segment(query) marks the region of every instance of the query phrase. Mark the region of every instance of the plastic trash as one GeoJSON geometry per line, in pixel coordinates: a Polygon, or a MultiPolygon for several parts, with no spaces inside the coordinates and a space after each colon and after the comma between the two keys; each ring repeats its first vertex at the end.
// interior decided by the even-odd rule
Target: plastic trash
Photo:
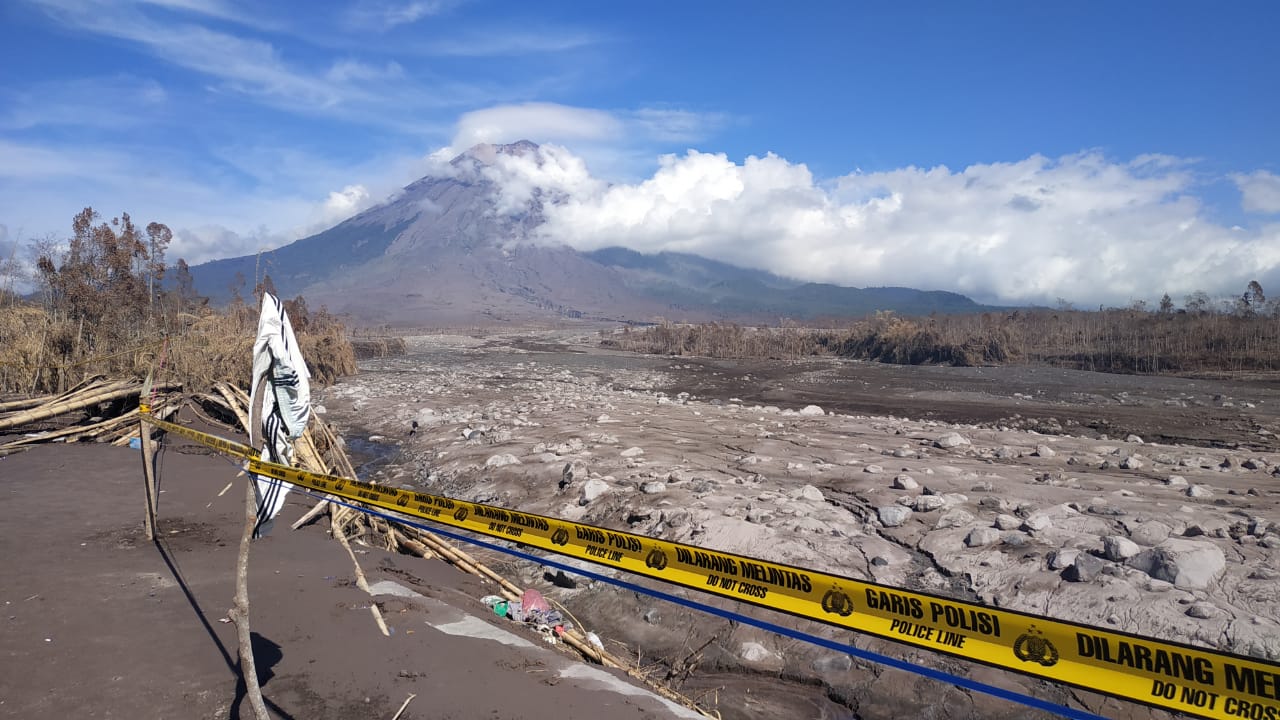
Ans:
{"type": "Polygon", "coordinates": [[[550,606],[542,594],[538,591],[534,589],[526,589],[522,596],[522,605],[526,613],[541,612],[550,612],[550,606]]]}
{"type": "Polygon", "coordinates": [[[139,437],[132,437],[129,442],[129,448],[137,450],[141,450],[141,441],[139,437]]]}

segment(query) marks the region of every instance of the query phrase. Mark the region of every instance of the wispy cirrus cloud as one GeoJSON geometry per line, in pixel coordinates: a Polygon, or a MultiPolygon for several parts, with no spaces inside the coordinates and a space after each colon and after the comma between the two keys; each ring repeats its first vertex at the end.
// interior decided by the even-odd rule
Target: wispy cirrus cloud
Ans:
{"type": "Polygon", "coordinates": [[[705,139],[726,121],[724,115],[716,113],[701,113],[670,108],[644,108],[614,111],[541,102],[534,102],[490,107],[465,113],[458,119],[452,143],[441,152],[442,156],[450,157],[480,143],[508,143],[524,139],[573,147],[575,152],[586,160],[594,172],[608,178],[629,178],[653,166],[653,147],[672,142],[697,142],[705,139]]]}
{"type": "Polygon", "coordinates": [[[431,55],[461,57],[504,57],[563,52],[597,45],[607,40],[606,36],[593,32],[555,28],[546,28],[538,30],[520,29],[486,28],[485,32],[466,32],[460,37],[447,37],[430,40],[419,46],[421,52],[431,55]]]}
{"type": "Polygon", "coordinates": [[[425,18],[441,14],[458,5],[458,0],[359,0],[345,12],[344,16],[348,26],[357,29],[384,31],[400,26],[413,24],[425,18]]]}
{"type": "Polygon", "coordinates": [[[21,89],[9,88],[0,90],[0,130],[21,130],[62,126],[71,126],[119,129],[134,127],[154,119],[156,113],[163,111],[168,100],[168,93],[160,83],[153,79],[121,75],[40,82],[21,89]]]}

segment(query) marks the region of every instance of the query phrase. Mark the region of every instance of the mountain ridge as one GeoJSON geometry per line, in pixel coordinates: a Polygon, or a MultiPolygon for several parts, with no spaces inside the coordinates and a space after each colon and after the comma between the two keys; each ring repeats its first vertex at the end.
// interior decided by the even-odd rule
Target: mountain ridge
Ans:
{"type": "Polygon", "coordinates": [[[777,321],[780,317],[801,318],[861,316],[882,309],[908,314],[975,312],[986,308],[958,293],[901,288],[854,288],[796,280],[686,253],[666,252],[647,254],[619,246],[587,251],[535,242],[547,195],[535,187],[530,205],[523,213],[498,212],[499,189],[486,171],[502,155],[542,160],[540,147],[526,140],[506,145],[478,145],[452,159],[443,174],[428,175],[409,184],[385,202],[365,210],[328,229],[269,252],[212,261],[191,268],[197,291],[219,302],[230,298],[240,277],[247,293],[256,277],[266,274],[282,296],[304,295],[313,307],[323,305],[359,324],[415,325],[513,323],[571,318],[644,322],[660,317],[690,320],[777,321]]]}

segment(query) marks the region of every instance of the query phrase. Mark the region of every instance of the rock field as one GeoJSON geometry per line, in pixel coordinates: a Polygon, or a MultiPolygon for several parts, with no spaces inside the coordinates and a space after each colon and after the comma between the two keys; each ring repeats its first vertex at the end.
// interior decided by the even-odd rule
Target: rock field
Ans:
{"type": "MultiPolygon", "coordinates": [[[[362,362],[362,374],[324,391],[319,398],[327,417],[389,458],[369,476],[382,482],[572,519],[648,535],[1135,633],[1280,661],[1280,455],[1144,442],[1142,438],[1047,434],[997,424],[957,425],[934,420],[831,413],[816,405],[781,407],[687,394],[677,384],[684,359],[612,353],[584,345],[548,353],[521,349],[518,335],[484,338],[440,335],[411,338],[409,356],[362,362]]],[[[821,682],[829,697],[870,717],[895,694],[854,676],[859,665],[741,628],[720,639],[706,668],[821,682]]],[[[635,605],[642,622],[624,622],[598,603],[588,603],[588,617],[615,617],[615,637],[676,652],[689,635],[644,613],[676,614],[655,601],[635,605]]],[[[1025,716],[1001,703],[965,697],[969,716],[1025,716]]],[[[1157,712],[1108,703],[1106,714],[1148,718],[1157,712]]],[[[1000,682],[1047,690],[1043,684],[982,668],[973,674],[998,673],[1000,682]]],[[[1098,698],[1073,691],[1059,698],[1100,710],[1098,698]]],[[[592,591],[591,583],[566,581],[565,597],[592,591]]],[[[904,654],[902,646],[867,640],[859,644],[904,654]]],[[[729,704],[739,717],[757,717],[749,703],[729,704]]],[[[942,702],[954,689],[922,703],[942,702]]]]}

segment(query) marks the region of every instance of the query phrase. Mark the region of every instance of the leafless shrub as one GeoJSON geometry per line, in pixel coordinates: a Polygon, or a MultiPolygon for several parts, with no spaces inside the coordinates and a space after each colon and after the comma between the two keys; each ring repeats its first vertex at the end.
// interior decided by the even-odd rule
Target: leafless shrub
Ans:
{"type": "MultiPolygon", "coordinates": [[[[179,381],[189,390],[202,390],[219,381],[248,382],[258,309],[238,302],[218,313],[194,294],[185,262],[179,260],[172,290],[164,290],[161,283],[166,267],[162,256],[172,234],[158,222],[147,225],[145,241],[127,214],[107,224],[88,207],[73,221],[73,235],[62,254],[51,241],[36,247],[37,303],[10,302],[0,307],[0,393],[30,394],[60,391],[91,375],[144,378],[149,372],[166,381],[179,381]]],[[[325,384],[356,371],[355,356],[342,325],[323,309],[311,313],[301,297],[285,303],[315,382],[325,384]]]]}

